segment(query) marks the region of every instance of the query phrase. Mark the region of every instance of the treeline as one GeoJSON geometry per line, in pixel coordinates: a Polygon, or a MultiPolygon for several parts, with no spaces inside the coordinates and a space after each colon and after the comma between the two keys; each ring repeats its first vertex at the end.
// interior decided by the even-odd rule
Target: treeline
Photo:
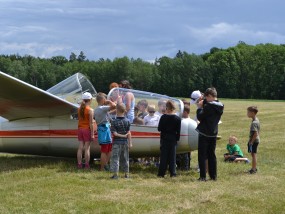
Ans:
{"type": "Polygon", "coordinates": [[[30,56],[8,55],[0,55],[0,70],[22,80],[45,90],[51,87],[66,78],[77,72],[81,72],[87,76],[98,91],[108,92],[108,87],[111,82],[118,82],[124,79],[128,79],[136,90],[144,90],[171,96],[188,97],[191,91],[198,89],[204,91],[207,87],[212,86],[217,88],[219,97],[230,98],[276,99],[285,100],[285,45],[262,44],[253,46],[240,42],[237,46],[226,49],[212,48],[209,53],[198,55],[179,51],[174,58],[164,57],[156,59],[154,63],[147,62],[140,59],[130,59],[127,57],[111,59],[100,59],[96,61],[89,61],[82,51],[78,56],[72,52],[69,59],[62,56],[55,56],[48,59],[38,58],[30,56]]]}

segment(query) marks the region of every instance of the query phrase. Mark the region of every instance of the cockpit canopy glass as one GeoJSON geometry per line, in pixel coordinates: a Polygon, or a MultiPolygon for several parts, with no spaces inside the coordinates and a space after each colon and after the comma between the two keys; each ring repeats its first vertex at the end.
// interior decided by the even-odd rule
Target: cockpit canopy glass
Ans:
{"type": "Polygon", "coordinates": [[[79,104],[81,101],[81,97],[82,93],[87,92],[91,93],[93,97],[95,97],[97,93],[95,89],[91,83],[87,78],[87,77],[80,73],[77,73],[62,81],[56,85],[46,91],[50,93],[57,96],[70,102],[73,103],[79,104]]]}
{"type": "Polygon", "coordinates": [[[165,114],[166,107],[165,105],[168,100],[172,100],[174,102],[176,110],[175,109],[176,114],[180,117],[182,116],[183,108],[183,104],[181,100],[171,97],[154,93],[136,90],[121,88],[114,88],[109,92],[108,97],[111,101],[116,102],[120,99],[124,100],[124,98],[125,94],[129,92],[133,94],[135,98],[135,116],[136,116],[142,113],[142,110],[146,109],[147,114],[153,111],[157,114],[161,116],[164,112],[165,114]]]}

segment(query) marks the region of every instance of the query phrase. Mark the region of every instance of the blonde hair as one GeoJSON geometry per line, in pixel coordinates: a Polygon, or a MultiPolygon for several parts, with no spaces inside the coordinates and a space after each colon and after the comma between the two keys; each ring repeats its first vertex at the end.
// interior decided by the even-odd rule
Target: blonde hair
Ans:
{"type": "Polygon", "coordinates": [[[119,103],[116,105],[116,109],[118,113],[124,113],[126,111],[126,107],[124,103],[119,103]]]}
{"type": "Polygon", "coordinates": [[[148,111],[152,109],[155,111],[155,105],[148,105],[148,111]]]}
{"type": "Polygon", "coordinates": [[[236,136],[232,135],[228,138],[230,139],[234,139],[234,140],[236,144],[238,140],[236,136]]]}
{"type": "Polygon", "coordinates": [[[107,97],[107,95],[101,92],[99,92],[96,96],[96,100],[98,103],[102,101],[101,100],[108,98],[107,97]]]}

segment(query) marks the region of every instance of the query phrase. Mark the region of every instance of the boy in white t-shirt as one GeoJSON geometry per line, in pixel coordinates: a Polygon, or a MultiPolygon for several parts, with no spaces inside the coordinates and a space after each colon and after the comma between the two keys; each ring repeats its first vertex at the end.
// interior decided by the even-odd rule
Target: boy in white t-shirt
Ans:
{"type": "Polygon", "coordinates": [[[148,108],[148,115],[144,117],[144,125],[151,126],[158,126],[159,120],[160,120],[160,116],[156,115],[155,112],[155,106],[153,105],[149,105],[148,108]]]}

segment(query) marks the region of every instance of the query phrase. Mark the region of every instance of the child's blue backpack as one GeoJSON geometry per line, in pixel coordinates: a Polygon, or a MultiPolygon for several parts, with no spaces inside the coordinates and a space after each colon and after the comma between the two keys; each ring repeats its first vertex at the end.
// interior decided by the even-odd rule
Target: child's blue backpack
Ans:
{"type": "Polygon", "coordinates": [[[99,144],[110,144],[112,141],[110,128],[110,124],[108,123],[104,124],[100,124],[97,129],[98,136],[98,140],[99,144]]]}

